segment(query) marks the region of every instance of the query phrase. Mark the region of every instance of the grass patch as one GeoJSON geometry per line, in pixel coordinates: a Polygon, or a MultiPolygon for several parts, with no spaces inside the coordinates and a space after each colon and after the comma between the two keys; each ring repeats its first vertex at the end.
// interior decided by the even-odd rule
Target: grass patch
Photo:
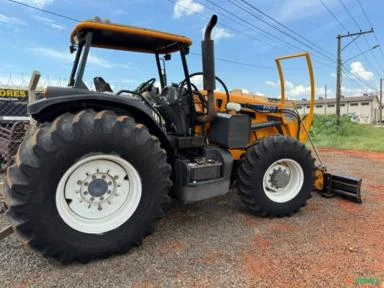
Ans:
{"type": "Polygon", "coordinates": [[[374,151],[384,152],[384,128],[376,127],[373,125],[363,125],[352,122],[348,117],[340,117],[340,126],[336,126],[336,116],[332,115],[315,115],[312,128],[311,128],[310,133],[314,142],[317,147],[329,147],[343,149],[374,151]]]}

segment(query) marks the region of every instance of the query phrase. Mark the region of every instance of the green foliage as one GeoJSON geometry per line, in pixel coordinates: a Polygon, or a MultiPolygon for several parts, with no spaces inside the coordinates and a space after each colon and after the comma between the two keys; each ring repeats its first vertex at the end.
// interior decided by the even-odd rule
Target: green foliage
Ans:
{"type": "Polygon", "coordinates": [[[314,142],[317,147],[330,147],[344,149],[364,150],[373,151],[384,151],[384,127],[376,127],[373,125],[364,125],[352,122],[348,117],[340,117],[340,126],[336,125],[336,115],[315,115],[312,127],[310,131],[310,134],[314,142]]]}

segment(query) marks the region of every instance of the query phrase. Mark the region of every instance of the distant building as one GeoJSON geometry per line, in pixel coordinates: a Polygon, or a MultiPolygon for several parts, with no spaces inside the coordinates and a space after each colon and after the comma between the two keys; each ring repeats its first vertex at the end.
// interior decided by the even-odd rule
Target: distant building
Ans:
{"type": "MultiPolygon", "coordinates": [[[[366,95],[362,96],[345,97],[343,95],[340,100],[340,115],[346,115],[351,117],[352,121],[364,124],[373,124],[378,122],[379,120],[380,103],[377,95],[366,95]]],[[[336,114],[336,98],[325,99],[320,97],[320,98],[315,100],[314,114],[322,115],[329,115],[336,114]]],[[[298,110],[301,115],[307,114],[309,110],[309,100],[300,100],[296,102],[298,110]]]]}

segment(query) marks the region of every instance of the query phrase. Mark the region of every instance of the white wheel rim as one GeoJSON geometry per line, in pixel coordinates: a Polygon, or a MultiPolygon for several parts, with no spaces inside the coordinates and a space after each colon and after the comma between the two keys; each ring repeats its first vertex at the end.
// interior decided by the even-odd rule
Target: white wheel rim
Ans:
{"type": "Polygon", "coordinates": [[[304,181],[304,173],[302,168],[300,164],[294,160],[290,159],[281,159],[271,164],[266,171],[263,178],[263,188],[266,195],[272,201],[280,203],[284,203],[289,201],[296,197],[299,193],[303,185],[304,181]]]}
{"type": "Polygon", "coordinates": [[[139,204],[142,193],[142,185],[140,177],[136,169],[126,160],[114,155],[102,154],[87,157],[80,160],[70,167],[64,174],[59,182],[56,192],[56,205],[59,215],[65,223],[74,229],[81,232],[93,234],[101,234],[115,229],[123,224],[133,215],[139,204]]]}

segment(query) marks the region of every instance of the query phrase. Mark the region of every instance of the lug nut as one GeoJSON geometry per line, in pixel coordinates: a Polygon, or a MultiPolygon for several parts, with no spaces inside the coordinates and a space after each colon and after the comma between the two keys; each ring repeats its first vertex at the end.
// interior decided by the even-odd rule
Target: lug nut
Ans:
{"type": "Polygon", "coordinates": [[[94,201],[95,199],[96,198],[92,197],[91,196],[90,201],[94,201]]]}
{"type": "Polygon", "coordinates": [[[107,177],[104,175],[102,175],[102,179],[105,179],[107,177]]]}
{"type": "Polygon", "coordinates": [[[83,181],[79,180],[77,182],[78,185],[81,185],[83,183],[81,182],[83,181]]]}
{"type": "Polygon", "coordinates": [[[88,192],[86,191],[85,190],[83,194],[85,195],[88,195],[88,192]]]}

